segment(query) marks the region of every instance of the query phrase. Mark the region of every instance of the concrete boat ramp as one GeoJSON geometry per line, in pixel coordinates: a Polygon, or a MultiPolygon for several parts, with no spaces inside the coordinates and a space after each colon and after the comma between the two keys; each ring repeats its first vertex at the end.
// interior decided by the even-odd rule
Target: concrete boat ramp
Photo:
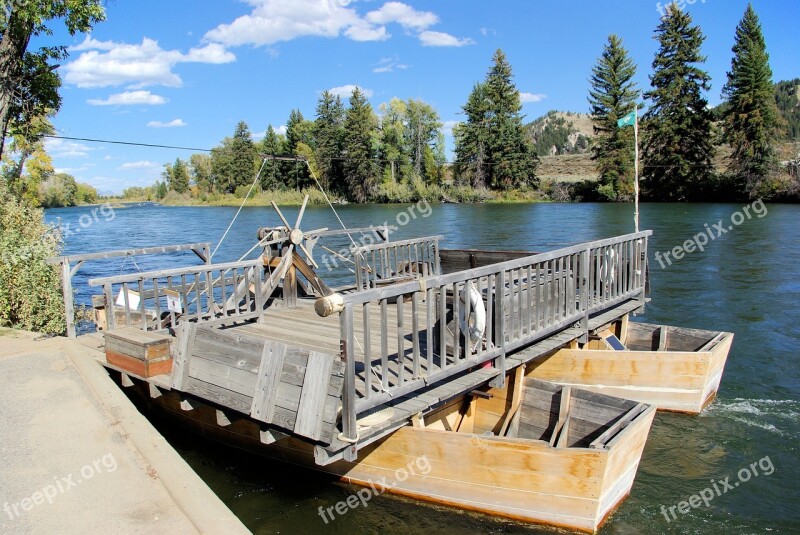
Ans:
{"type": "Polygon", "coordinates": [[[0,328],[0,459],[0,533],[174,533],[178,534],[207,533],[243,534],[249,532],[235,515],[230,511],[128,400],[94,359],[96,348],[86,347],[93,342],[90,336],[81,341],[62,338],[38,339],[36,334],[0,328]]]}

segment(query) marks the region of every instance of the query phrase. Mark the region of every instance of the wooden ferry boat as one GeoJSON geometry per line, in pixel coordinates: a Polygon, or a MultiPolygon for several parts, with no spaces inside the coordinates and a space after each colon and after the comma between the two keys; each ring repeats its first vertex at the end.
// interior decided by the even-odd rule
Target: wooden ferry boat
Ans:
{"type": "MultiPolygon", "coordinates": [[[[295,225],[290,225],[275,206],[285,226],[259,230],[259,258],[215,265],[194,244],[171,249],[196,251],[203,265],[93,279],[89,285],[102,288],[103,321],[104,364],[127,392],[207,435],[280,459],[336,474],[346,480],[426,500],[524,520],[594,531],[630,491],[655,410],[653,404],[604,395],[591,380],[585,389],[575,375],[566,372],[557,382],[540,380],[559,351],[578,349],[589,355],[598,350],[591,345],[613,325],[627,325],[625,340],[633,350],[641,337],[626,317],[645,306],[648,231],[581,244],[541,254],[441,251],[441,236],[390,242],[385,231],[380,242],[353,248],[353,283],[333,290],[319,277],[312,250],[321,237],[355,234],[373,229],[301,231],[302,208],[295,225]],[[413,461],[423,459],[430,470],[381,484],[413,461]]],[[[60,259],[67,289],[69,277],[86,258],[76,256],[60,259]]],[[[715,345],[727,349],[731,338],[724,338],[715,345]]],[[[667,384],[675,378],[665,370],[667,384]]]]}

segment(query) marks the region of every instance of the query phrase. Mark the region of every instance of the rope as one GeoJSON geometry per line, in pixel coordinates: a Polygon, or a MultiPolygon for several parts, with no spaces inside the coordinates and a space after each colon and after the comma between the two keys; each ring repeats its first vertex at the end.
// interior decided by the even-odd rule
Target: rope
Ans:
{"type": "MultiPolygon", "coordinates": [[[[308,160],[304,160],[307,166],[312,177],[322,193],[326,201],[336,217],[340,224],[343,230],[348,230],[346,226],[340,217],[337,212],[324,189],[320,183],[309,163],[308,160]]],[[[349,233],[347,235],[351,242],[355,247],[359,247],[358,246],[349,233]]]]}
{"type": "Polygon", "coordinates": [[[235,222],[253,190],[267,161],[266,156],[262,161],[262,165],[256,174],[247,194],[243,200],[242,203],[225,231],[223,235],[211,254],[211,258],[208,260],[212,259],[218,249],[226,237],[231,228],[235,222]]]}

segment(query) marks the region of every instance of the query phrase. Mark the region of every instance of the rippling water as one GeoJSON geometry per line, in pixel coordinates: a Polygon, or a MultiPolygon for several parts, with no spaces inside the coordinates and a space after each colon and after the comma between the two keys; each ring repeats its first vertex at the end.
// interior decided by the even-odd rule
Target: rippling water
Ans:
{"type": "MultiPolygon", "coordinates": [[[[800,206],[767,205],[768,213],[759,219],[754,211],[737,226],[730,217],[743,207],[731,204],[643,204],[642,228],[655,231],[650,243],[652,301],[642,319],[647,321],[737,333],[716,402],[699,417],[657,414],[631,494],[602,529],[602,534],[672,533],[800,533],[800,496],[797,465],[800,436],[800,305],[800,206]],[[734,481],[740,469],[760,460],[775,467],[771,475],[762,474],[668,523],[660,506],[670,507],[728,476],[734,481]],[[655,251],[666,252],[722,220],[726,233],[708,242],[704,252],[697,251],[663,268],[654,260],[655,251]]],[[[354,490],[313,472],[303,472],[175,433],[162,425],[165,435],[229,507],[256,533],[520,533],[553,533],[559,530],[530,526],[383,495],[327,525],[317,515],[318,506],[328,507],[350,495],[354,490]]],[[[531,205],[435,205],[416,209],[417,218],[402,216],[396,239],[433,234],[445,234],[445,247],[541,250],[631,232],[633,224],[630,206],[598,204],[539,204],[531,205]]],[[[143,207],[117,208],[112,217],[84,218],[87,208],[48,210],[47,219],[71,224],[66,254],[129,247],[207,241],[216,244],[235,213],[235,208],[143,207]]],[[[255,243],[256,228],[280,223],[271,208],[245,208],[216,255],[215,261],[235,260],[255,243]]],[[[77,285],[91,277],[195,263],[191,253],[89,263],[78,273],[77,285]]],[[[410,205],[341,206],[338,210],[348,227],[397,223],[399,213],[409,214],[410,205]]],[[[302,228],[339,227],[334,215],[327,208],[308,208],[302,228]]],[[[285,209],[288,220],[295,220],[297,209],[285,209]]],[[[88,292],[81,291],[77,299],[88,303],[88,292]]],[[[335,250],[347,244],[331,240],[329,244],[335,250]]]]}

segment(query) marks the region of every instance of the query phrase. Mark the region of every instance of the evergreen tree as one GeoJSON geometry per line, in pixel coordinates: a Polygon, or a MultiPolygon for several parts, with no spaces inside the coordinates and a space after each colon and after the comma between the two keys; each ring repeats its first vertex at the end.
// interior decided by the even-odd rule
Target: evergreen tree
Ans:
{"type": "Polygon", "coordinates": [[[486,95],[486,89],[484,83],[476,83],[473,88],[463,108],[466,120],[458,125],[454,129],[456,162],[455,167],[455,178],[458,183],[470,185],[474,188],[486,188],[489,172],[488,160],[489,142],[489,105],[486,95]]]}
{"type": "Polygon", "coordinates": [[[629,201],[633,193],[634,163],[634,133],[632,128],[619,128],[616,121],[630,113],[635,105],[638,92],[633,78],[636,72],[636,66],[630,58],[619,37],[611,34],[601,56],[592,70],[591,87],[588,100],[591,107],[591,111],[596,138],[593,148],[593,156],[600,174],[599,191],[610,200],[629,201]]]}
{"type": "Polygon", "coordinates": [[[709,90],[710,75],[699,67],[705,60],[700,50],[705,38],[699,26],[692,26],[691,16],[672,3],[655,31],[660,47],[652,64],[653,73],[650,77],[652,90],[644,95],[650,102],[650,107],[644,117],[643,176],[643,191],[652,200],[669,201],[699,200],[709,187],[713,174],[712,114],[702,93],[709,90]]]}
{"type": "Polygon", "coordinates": [[[313,133],[316,159],[319,171],[319,180],[324,189],[342,193],[345,189],[342,172],[342,146],[345,111],[340,97],[326,90],[321,94],[317,104],[313,133]]]}
{"type": "Polygon", "coordinates": [[[519,91],[514,84],[511,67],[502,50],[498,49],[493,56],[493,65],[486,77],[485,86],[485,94],[489,107],[489,122],[488,155],[491,162],[489,182],[492,187],[505,190],[526,185],[536,185],[535,169],[539,162],[523,126],[522,106],[519,91]]]}
{"type": "Polygon", "coordinates": [[[758,16],[749,4],[743,17],[736,29],[735,43],[732,49],[734,55],[723,94],[728,103],[724,117],[723,138],[733,149],[730,167],[736,193],[749,197],[759,196],[759,186],[777,163],[773,145],[778,136],[778,112],[775,100],[771,68],[758,16]]]}
{"type": "MultiPolygon", "coordinates": [[[[286,124],[286,132],[285,153],[291,156],[300,156],[298,149],[300,143],[311,147],[313,128],[314,124],[310,121],[305,120],[303,114],[297,109],[293,109],[286,124]]],[[[311,181],[306,165],[301,162],[284,162],[283,168],[284,178],[288,186],[299,188],[309,185],[311,181]]]]}
{"type": "Polygon", "coordinates": [[[215,182],[222,192],[233,193],[238,187],[249,185],[252,181],[258,166],[256,149],[253,143],[251,134],[246,123],[242,121],[238,123],[233,137],[223,140],[222,146],[212,149],[212,169],[215,182]]]}
{"type": "MultiPolygon", "coordinates": [[[[262,190],[269,190],[284,185],[285,178],[279,163],[273,159],[268,159],[264,166],[260,179],[260,183],[262,190]]],[[[266,157],[283,155],[285,151],[285,137],[278,135],[272,125],[269,125],[265,136],[261,142],[259,148],[262,155],[266,157]]]]}
{"type": "Polygon", "coordinates": [[[358,202],[364,202],[371,198],[376,186],[374,151],[372,141],[373,133],[377,126],[377,119],[369,102],[361,90],[356,87],[350,98],[345,120],[343,145],[345,158],[343,168],[349,198],[358,202]]]}
{"type": "Polygon", "coordinates": [[[189,172],[186,163],[178,157],[172,166],[169,175],[169,188],[179,193],[185,193],[189,188],[189,172]]]}

